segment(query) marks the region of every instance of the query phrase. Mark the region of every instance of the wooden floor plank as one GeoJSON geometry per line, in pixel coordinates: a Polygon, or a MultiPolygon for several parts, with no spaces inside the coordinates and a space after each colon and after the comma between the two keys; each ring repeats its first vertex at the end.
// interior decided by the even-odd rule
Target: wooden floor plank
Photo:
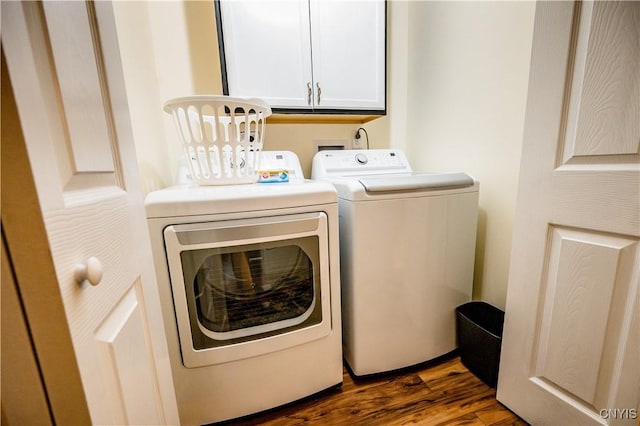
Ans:
{"type": "Polygon", "coordinates": [[[521,419],[517,418],[513,419],[506,419],[492,424],[491,426],[528,426],[528,424],[521,419]]]}
{"type": "Polygon", "coordinates": [[[467,414],[463,416],[448,420],[444,422],[438,424],[438,426],[485,426],[484,424],[475,414],[471,413],[472,414],[467,414]]]}
{"type": "Polygon", "coordinates": [[[276,426],[311,425],[368,425],[467,425],[480,426],[527,425],[495,399],[495,389],[489,387],[467,370],[457,356],[441,361],[393,373],[362,378],[352,377],[345,368],[342,387],[315,395],[292,404],[245,418],[224,423],[235,426],[258,425],[276,426]]]}
{"type": "Polygon", "coordinates": [[[450,359],[446,359],[436,365],[422,369],[418,373],[422,380],[427,384],[441,380],[454,375],[469,372],[460,361],[458,357],[455,357],[450,359]]]}
{"type": "Polygon", "coordinates": [[[493,426],[500,422],[509,421],[513,421],[518,420],[516,416],[508,410],[506,410],[500,403],[496,403],[488,407],[474,413],[486,426],[493,426]]]}

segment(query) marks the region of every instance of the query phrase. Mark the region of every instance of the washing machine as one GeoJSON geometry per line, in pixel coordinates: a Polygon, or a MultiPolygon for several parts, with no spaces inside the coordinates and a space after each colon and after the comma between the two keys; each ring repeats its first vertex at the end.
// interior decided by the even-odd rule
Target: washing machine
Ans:
{"type": "Polygon", "coordinates": [[[455,308],[471,299],[476,237],[479,183],[466,173],[415,173],[403,152],[396,149],[377,150],[337,150],[321,151],[313,157],[312,178],[331,181],[338,190],[343,326],[343,350],[345,359],[354,374],[359,376],[389,371],[418,364],[452,352],[456,347],[455,308]]]}
{"type": "Polygon", "coordinates": [[[297,157],[293,153],[264,151],[262,160],[276,169],[289,170],[289,182],[215,186],[182,185],[153,192],[146,197],[145,203],[181,424],[204,424],[245,416],[296,400],[342,383],[342,365],[337,194],[333,185],[328,182],[304,180],[297,157]]]}

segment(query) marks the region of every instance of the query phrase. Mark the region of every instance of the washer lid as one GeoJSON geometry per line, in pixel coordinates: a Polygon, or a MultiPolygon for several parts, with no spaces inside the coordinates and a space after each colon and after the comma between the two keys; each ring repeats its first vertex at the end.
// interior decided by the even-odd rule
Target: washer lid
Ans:
{"type": "Polygon", "coordinates": [[[474,185],[474,179],[465,173],[413,173],[408,174],[369,176],[363,176],[358,179],[367,192],[409,191],[414,190],[434,190],[458,188],[468,187],[474,185]]]}

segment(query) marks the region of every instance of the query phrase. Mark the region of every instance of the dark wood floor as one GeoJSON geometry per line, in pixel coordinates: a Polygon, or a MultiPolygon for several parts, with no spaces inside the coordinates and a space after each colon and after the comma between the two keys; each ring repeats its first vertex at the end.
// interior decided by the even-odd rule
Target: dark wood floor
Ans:
{"type": "Polygon", "coordinates": [[[353,377],[345,370],[343,388],[330,390],[295,403],[258,415],[225,424],[237,426],[246,425],[395,425],[417,424],[422,425],[476,425],[480,426],[527,425],[495,399],[495,390],[484,384],[463,366],[457,356],[448,359],[396,373],[359,379],[353,377]]]}

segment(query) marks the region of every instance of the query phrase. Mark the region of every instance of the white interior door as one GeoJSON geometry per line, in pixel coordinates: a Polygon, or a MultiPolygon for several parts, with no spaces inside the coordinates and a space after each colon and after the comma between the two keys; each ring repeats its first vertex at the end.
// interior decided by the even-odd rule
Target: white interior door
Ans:
{"type": "Polygon", "coordinates": [[[637,424],[640,375],[640,323],[639,319],[640,239],[640,2],[539,2],[537,6],[519,191],[509,283],[502,355],[497,396],[499,400],[532,424],[637,424]]]}
{"type": "Polygon", "coordinates": [[[8,2],[2,4],[3,22],[2,42],[48,239],[92,424],[178,424],[178,418],[144,213],[115,28],[111,2],[8,2]],[[76,265],[87,264],[89,281],[78,282],[75,273],[76,265]]]}

